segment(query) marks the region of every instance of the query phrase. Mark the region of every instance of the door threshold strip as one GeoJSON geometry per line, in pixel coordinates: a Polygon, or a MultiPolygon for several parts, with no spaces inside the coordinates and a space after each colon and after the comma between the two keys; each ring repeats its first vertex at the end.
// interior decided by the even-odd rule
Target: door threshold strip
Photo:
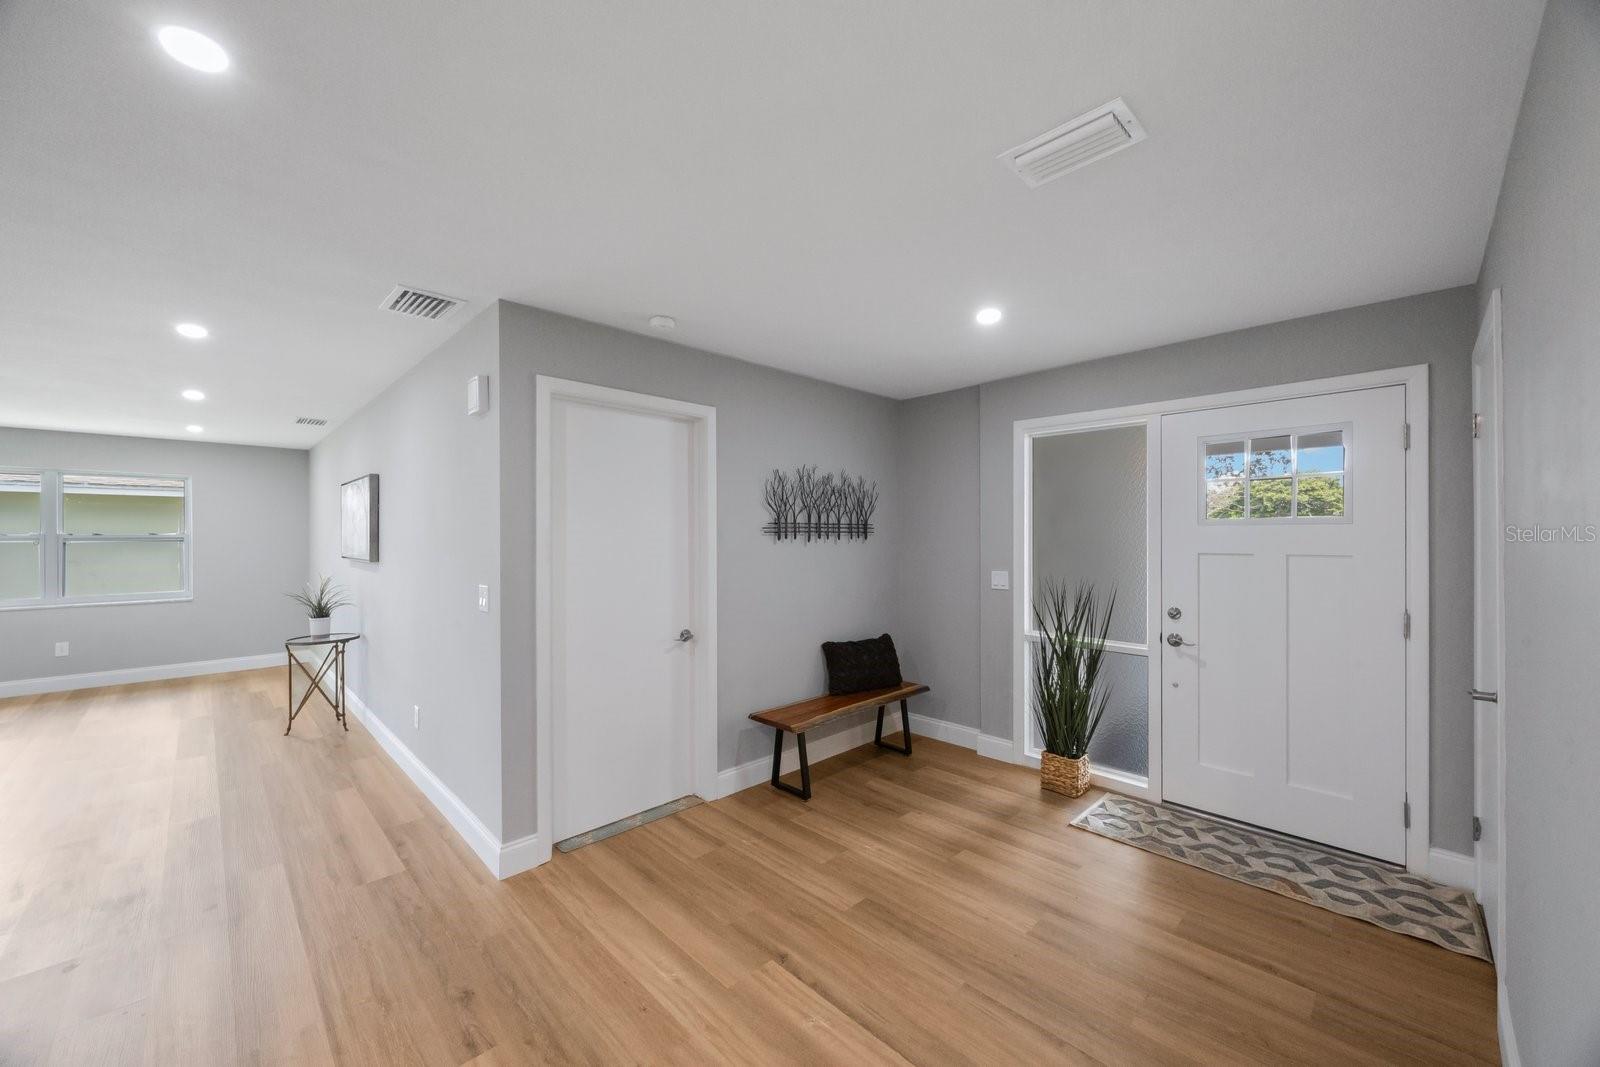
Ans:
{"type": "Polygon", "coordinates": [[[568,853],[582,847],[611,837],[703,803],[701,797],[689,795],[570,837],[555,843],[555,848],[562,853],[568,853]]]}

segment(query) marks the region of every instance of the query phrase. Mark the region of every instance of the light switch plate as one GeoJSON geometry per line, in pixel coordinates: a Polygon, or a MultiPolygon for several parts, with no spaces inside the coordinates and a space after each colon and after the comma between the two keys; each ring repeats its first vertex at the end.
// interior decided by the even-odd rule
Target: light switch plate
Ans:
{"type": "Polygon", "coordinates": [[[991,571],[991,590],[1007,590],[1010,588],[1009,583],[1009,572],[1002,570],[991,571]]]}
{"type": "Polygon", "coordinates": [[[69,642],[56,642],[54,648],[54,655],[57,657],[65,657],[69,655],[69,642]]]}
{"type": "Polygon", "coordinates": [[[489,587],[483,583],[478,586],[478,610],[481,612],[488,612],[489,608],[489,587]]]}

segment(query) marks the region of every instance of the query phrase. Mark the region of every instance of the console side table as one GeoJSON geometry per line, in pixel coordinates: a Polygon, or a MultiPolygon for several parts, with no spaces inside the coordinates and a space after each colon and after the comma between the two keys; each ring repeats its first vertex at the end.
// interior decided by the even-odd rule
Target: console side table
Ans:
{"type": "Polygon", "coordinates": [[[311,635],[291,638],[285,641],[287,659],[289,711],[285,735],[289,734],[295,719],[314,693],[320,694],[334,711],[338,722],[347,731],[346,711],[345,666],[346,649],[349,643],[360,638],[359,633],[332,633],[325,635],[311,635]],[[325,645],[328,649],[314,674],[295,654],[295,649],[321,648],[325,645]],[[296,705],[293,694],[294,672],[297,665],[310,681],[309,687],[296,705]],[[332,670],[335,695],[331,698],[322,690],[321,681],[332,670]]]}

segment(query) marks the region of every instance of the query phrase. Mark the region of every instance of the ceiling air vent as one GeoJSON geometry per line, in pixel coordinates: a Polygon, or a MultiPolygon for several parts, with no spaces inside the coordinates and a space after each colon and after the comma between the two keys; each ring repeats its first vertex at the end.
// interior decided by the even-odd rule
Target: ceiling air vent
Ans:
{"type": "Polygon", "coordinates": [[[1036,187],[1139,142],[1147,135],[1121,97],[1102,106],[1069,121],[1017,147],[1002,153],[1000,157],[1030,187],[1036,187]]]}
{"type": "Polygon", "coordinates": [[[327,419],[315,417],[301,416],[295,420],[296,425],[303,426],[322,427],[327,425],[327,419]]]}
{"type": "Polygon", "coordinates": [[[397,286],[384,301],[384,306],[387,310],[405,315],[433,320],[443,319],[457,309],[464,302],[441,294],[406,286],[397,286]]]}

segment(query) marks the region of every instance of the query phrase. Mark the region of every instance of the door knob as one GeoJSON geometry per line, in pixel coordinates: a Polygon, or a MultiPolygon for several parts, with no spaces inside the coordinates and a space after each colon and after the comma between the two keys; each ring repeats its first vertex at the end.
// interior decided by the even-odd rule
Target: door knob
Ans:
{"type": "Polygon", "coordinates": [[[1193,647],[1194,642],[1185,641],[1180,633],[1172,632],[1167,634],[1166,641],[1170,646],[1175,648],[1185,646],[1193,647]]]}
{"type": "Polygon", "coordinates": [[[691,640],[695,637],[694,633],[690,630],[686,628],[681,630],[677,638],[678,642],[687,642],[691,640]]]}

